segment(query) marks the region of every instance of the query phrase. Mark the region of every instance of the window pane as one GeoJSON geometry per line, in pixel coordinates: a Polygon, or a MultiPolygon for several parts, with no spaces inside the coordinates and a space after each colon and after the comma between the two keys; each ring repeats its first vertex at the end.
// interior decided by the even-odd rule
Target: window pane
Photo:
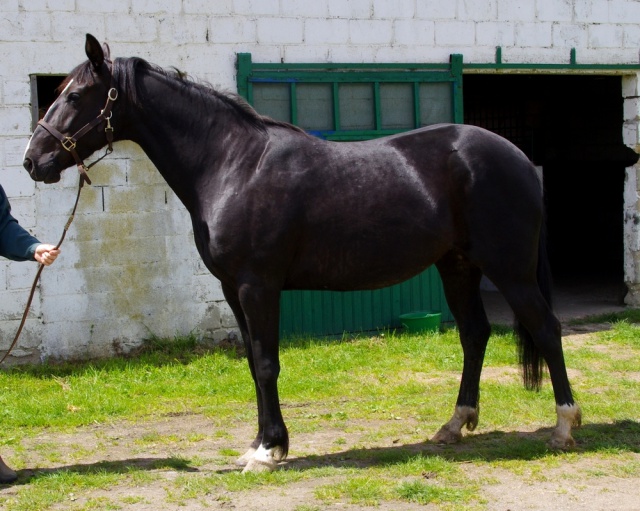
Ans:
{"type": "Polygon", "coordinates": [[[32,102],[31,106],[32,120],[31,128],[33,132],[37,126],[38,121],[43,118],[48,109],[55,100],[57,96],[56,88],[63,82],[66,75],[30,75],[31,94],[32,102]]]}
{"type": "Polygon", "coordinates": [[[380,83],[380,90],[381,114],[381,125],[382,129],[410,129],[414,128],[414,114],[413,83],[380,83]]]}
{"type": "Polygon", "coordinates": [[[374,102],[373,84],[352,84],[340,84],[339,89],[340,129],[345,130],[371,130],[375,129],[374,102]]]}
{"type": "Polygon", "coordinates": [[[446,123],[453,122],[453,115],[452,84],[448,82],[441,82],[439,83],[424,83],[420,84],[420,125],[423,126],[444,122],[446,123]]]}
{"type": "Polygon", "coordinates": [[[288,83],[255,83],[253,86],[253,106],[260,114],[268,116],[280,121],[291,122],[290,113],[290,87],[288,83]]]}
{"type": "Polygon", "coordinates": [[[318,84],[310,83],[306,84],[300,83],[296,85],[297,107],[297,124],[305,130],[334,130],[333,109],[333,101],[332,84],[318,84]]]}

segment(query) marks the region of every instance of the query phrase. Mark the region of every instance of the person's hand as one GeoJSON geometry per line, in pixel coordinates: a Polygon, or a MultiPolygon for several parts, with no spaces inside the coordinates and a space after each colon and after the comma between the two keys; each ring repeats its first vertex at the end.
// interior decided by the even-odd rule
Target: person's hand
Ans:
{"type": "Polygon", "coordinates": [[[54,245],[46,244],[41,244],[36,247],[34,255],[35,260],[43,265],[47,266],[53,263],[58,256],[60,252],[54,245]]]}

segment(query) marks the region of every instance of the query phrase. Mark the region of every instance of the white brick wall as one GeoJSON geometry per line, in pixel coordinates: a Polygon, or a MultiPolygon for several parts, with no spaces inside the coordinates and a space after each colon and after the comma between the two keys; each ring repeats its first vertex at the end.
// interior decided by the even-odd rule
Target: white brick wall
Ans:
{"type": "Polygon", "coordinates": [[[574,9],[573,8],[574,5],[572,1],[568,0],[539,0],[536,2],[537,14],[537,19],[540,21],[545,21],[554,23],[571,22],[573,18],[574,9]]]}
{"type": "MultiPolygon", "coordinates": [[[[1,0],[0,15],[0,179],[22,224],[43,240],[56,242],[73,202],[77,180],[74,169],[68,170],[62,182],[55,185],[34,184],[20,166],[31,125],[29,74],[65,73],[84,59],[84,33],[88,31],[109,42],[114,56],[140,56],[164,67],[174,66],[224,89],[235,90],[235,53],[250,52],[256,62],[446,62],[451,53],[463,53],[465,62],[494,62],[496,46],[502,46],[504,62],[556,63],[568,61],[570,48],[575,47],[579,63],[638,63],[640,43],[640,2],[633,0],[458,0],[444,1],[398,0],[215,0],[109,0],[1,0]]],[[[46,269],[18,353],[26,358],[103,356],[129,348],[151,333],[169,336],[196,330],[218,339],[234,328],[233,317],[223,298],[219,284],[204,268],[196,253],[188,214],[151,164],[133,143],[118,143],[114,154],[91,171],[95,186],[84,189],[79,212],[57,263],[46,269]]],[[[1,261],[0,266],[0,347],[7,345],[13,335],[35,264],[1,261]]],[[[624,141],[634,148],[639,145],[637,79],[625,78],[624,141]]],[[[640,291],[640,238],[632,220],[626,236],[627,249],[625,270],[640,291]]],[[[625,215],[634,220],[638,208],[638,189],[634,169],[630,170],[625,190],[625,215]]]]}
{"type": "Polygon", "coordinates": [[[359,18],[366,19],[371,17],[373,13],[373,5],[371,0],[352,0],[348,2],[341,0],[329,0],[327,1],[330,18],[336,17],[350,19],[357,19],[359,18]]]}
{"type": "Polygon", "coordinates": [[[603,25],[593,25],[589,27],[588,36],[588,43],[590,47],[601,48],[621,48],[623,44],[623,38],[624,30],[622,26],[616,25],[605,24],[603,25]]]}
{"type": "Polygon", "coordinates": [[[269,18],[264,18],[258,19],[257,26],[257,42],[260,44],[273,44],[277,45],[282,44],[302,44],[304,36],[304,20],[300,18],[287,18],[283,17],[269,18]]]}
{"type": "MultiPolygon", "coordinates": [[[[638,165],[627,170],[624,189],[624,273],[629,292],[625,298],[625,302],[630,305],[636,306],[640,305],[640,192],[637,176],[638,165]]],[[[640,118],[640,82],[637,76],[629,76],[622,79],[622,95],[624,99],[623,120],[623,142],[637,151],[640,146],[639,122],[640,118]]]]}

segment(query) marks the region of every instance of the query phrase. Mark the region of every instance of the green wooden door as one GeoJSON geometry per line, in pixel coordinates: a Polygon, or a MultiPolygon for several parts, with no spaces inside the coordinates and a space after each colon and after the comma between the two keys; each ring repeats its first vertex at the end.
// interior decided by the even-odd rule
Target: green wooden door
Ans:
{"type": "MultiPolygon", "coordinates": [[[[250,54],[238,54],[238,90],[260,113],[298,125],[316,136],[335,141],[361,140],[388,135],[440,122],[462,122],[462,57],[454,55],[448,65],[286,64],[253,64],[250,54]]],[[[422,310],[441,311],[444,322],[453,320],[445,299],[440,278],[434,266],[421,274],[400,284],[379,290],[348,292],[310,291],[284,291],[281,296],[280,336],[299,335],[339,335],[345,332],[369,331],[400,326],[398,316],[403,313],[422,310]]]]}

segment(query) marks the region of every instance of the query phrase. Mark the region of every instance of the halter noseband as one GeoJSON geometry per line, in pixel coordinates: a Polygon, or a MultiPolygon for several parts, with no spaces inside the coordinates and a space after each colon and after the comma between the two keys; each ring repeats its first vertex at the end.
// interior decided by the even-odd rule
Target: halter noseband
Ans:
{"type": "Polygon", "coordinates": [[[38,121],[38,125],[42,126],[46,131],[59,140],[63,148],[71,153],[77,165],[81,178],[81,183],[92,184],[86,172],[96,163],[113,151],[112,145],[113,141],[113,128],[110,122],[113,104],[118,97],[118,92],[115,87],[111,87],[108,92],[105,107],[96,118],[86,124],[72,136],[65,136],[43,119],[38,121]],[[106,121],[105,134],[107,139],[108,147],[104,155],[92,163],[87,167],[76,151],[76,145],[79,139],[85,135],[102,121],[106,121]]]}

